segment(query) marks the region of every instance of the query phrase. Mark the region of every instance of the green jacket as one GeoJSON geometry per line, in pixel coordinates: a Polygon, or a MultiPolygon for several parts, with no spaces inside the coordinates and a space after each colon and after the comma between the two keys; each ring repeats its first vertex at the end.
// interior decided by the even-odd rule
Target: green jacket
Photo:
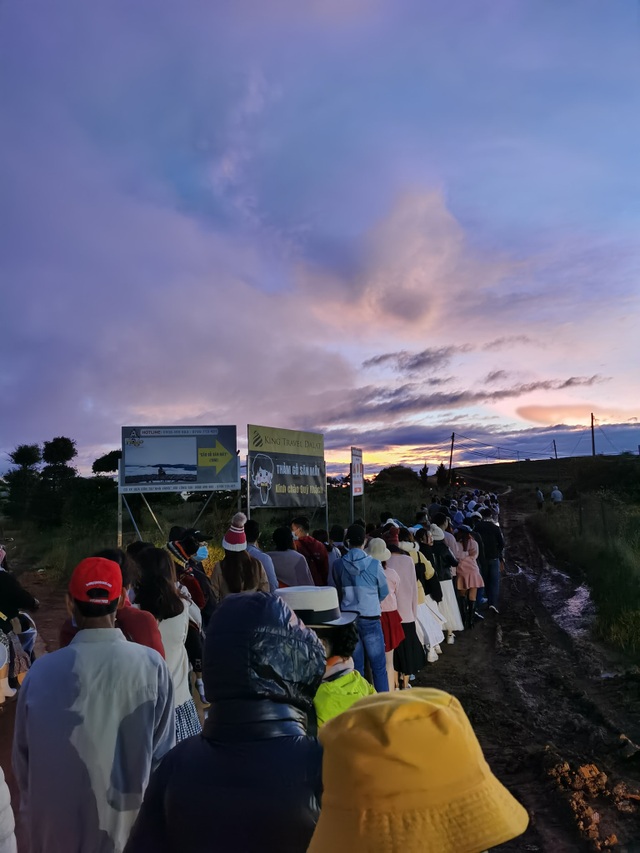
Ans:
{"type": "Polygon", "coordinates": [[[316,711],[318,727],[322,724],[350,708],[355,702],[364,697],[375,693],[374,688],[355,670],[334,679],[321,683],[314,698],[314,706],[316,711]]]}

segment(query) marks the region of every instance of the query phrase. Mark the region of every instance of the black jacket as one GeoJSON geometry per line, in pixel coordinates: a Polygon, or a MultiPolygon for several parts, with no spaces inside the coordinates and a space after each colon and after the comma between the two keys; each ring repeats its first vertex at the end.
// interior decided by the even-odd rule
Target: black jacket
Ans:
{"type": "Polygon", "coordinates": [[[478,522],[475,527],[475,532],[479,534],[482,539],[484,547],[484,557],[485,563],[491,560],[498,559],[502,559],[504,548],[504,539],[500,527],[491,521],[484,520],[478,522]]]}
{"type": "Polygon", "coordinates": [[[278,596],[257,592],[227,596],[214,612],[207,633],[203,672],[206,694],[212,705],[202,734],[182,742],[167,755],[153,776],[124,853],[255,853],[302,853],[306,851],[319,816],[321,788],[321,749],[317,740],[307,735],[307,714],[325,669],[324,650],[313,632],[292,622],[291,613],[278,596]]]}
{"type": "Polygon", "coordinates": [[[32,610],[37,608],[38,604],[35,598],[26,590],[21,585],[14,575],[4,570],[0,570],[0,630],[11,631],[11,619],[17,617],[20,610],[32,610]]]}
{"type": "Polygon", "coordinates": [[[451,567],[458,565],[458,561],[452,553],[444,540],[436,540],[431,547],[431,551],[432,557],[431,561],[439,581],[452,580],[451,567]]]}

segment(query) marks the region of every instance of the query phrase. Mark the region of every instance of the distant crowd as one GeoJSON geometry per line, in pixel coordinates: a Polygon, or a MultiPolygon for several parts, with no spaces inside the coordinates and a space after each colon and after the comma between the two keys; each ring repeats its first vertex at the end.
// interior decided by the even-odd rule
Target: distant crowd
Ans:
{"type": "MultiPolygon", "coordinates": [[[[28,628],[14,621],[38,605],[9,572],[0,573],[1,636],[0,703],[18,692],[12,764],[21,796],[18,835],[25,853],[205,853],[396,851],[480,853],[523,833],[529,821],[525,810],[491,773],[464,710],[451,694],[413,684],[423,667],[435,663],[456,635],[498,615],[504,546],[497,495],[477,490],[435,499],[404,522],[385,510],[378,521],[315,531],[303,514],[274,531],[272,550],[261,549],[259,523],[237,512],[222,540],[224,557],[206,574],[209,536],[197,529],[172,528],[165,548],[134,541],[126,550],[108,549],[82,560],[72,573],[67,596],[69,617],[60,628],[60,649],[35,660],[32,647],[25,651],[28,628]]],[[[0,853],[14,850],[13,821],[4,786],[0,785],[0,853]]]]}

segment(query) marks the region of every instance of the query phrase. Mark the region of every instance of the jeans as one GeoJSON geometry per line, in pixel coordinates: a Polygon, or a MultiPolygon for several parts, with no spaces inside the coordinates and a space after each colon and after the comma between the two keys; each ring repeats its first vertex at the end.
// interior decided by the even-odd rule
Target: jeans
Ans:
{"type": "Polygon", "coordinates": [[[497,608],[499,603],[500,581],[500,558],[486,560],[486,569],[487,573],[486,582],[486,589],[489,605],[497,608]]]}
{"type": "Polygon", "coordinates": [[[364,677],[364,664],[365,652],[371,668],[373,679],[373,684],[376,692],[388,692],[389,686],[386,666],[385,643],[380,619],[364,618],[359,617],[355,622],[359,637],[359,642],[353,654],[354,665],[357,671],[364,677]]]}

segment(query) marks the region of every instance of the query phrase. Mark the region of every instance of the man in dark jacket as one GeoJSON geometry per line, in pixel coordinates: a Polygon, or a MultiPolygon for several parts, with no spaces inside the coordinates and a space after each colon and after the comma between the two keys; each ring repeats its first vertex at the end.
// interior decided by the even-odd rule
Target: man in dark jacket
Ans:
{"type": "Polygon", "coordinates": [[[485,572],[484,576],[489,604],[489,609],[498,614],[498,609],[500,586],[500,565],[503,558],[504,546],[504,539],[499,526],[491,520],[493,513],[489,507],[481,510],[482,520],[477,522],[474,529],[477,534],[481,537],[483,544],[485,572]]]}
{"type": "Polygon", "coordinates": [[[325,650],[315,634],[301,624],[280,597],[258,592],[227,596],[217,608],[209,624],[205,646],[204,677],[207,699],[212,703],[202,734],[183,741],[166,756],[153,777],[124,853],[204,853],[215,849],[217,853],[265,853],[305,853],[319,816],[321,787],[321,748],[316,738],[307,735],[307,717],[325,670],[325,650]]]}

